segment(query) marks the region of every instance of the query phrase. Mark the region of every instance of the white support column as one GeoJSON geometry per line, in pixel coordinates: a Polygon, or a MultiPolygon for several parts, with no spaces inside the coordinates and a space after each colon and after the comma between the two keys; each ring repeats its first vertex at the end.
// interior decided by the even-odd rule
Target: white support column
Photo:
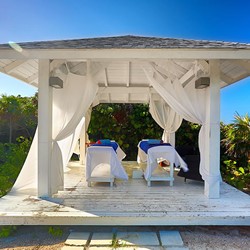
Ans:
{"type": "Polygon", "coordinates": [[[205,146],[206,151],[205,154],[205,166],[207,177],[205,181],[205,187],[204,194],[209,198],[220,198],[220,83],[219,60],[209,60],[210,68],[210,87],[207,88],[206,113],[205,146]]]}
{"type": "Polygon", "coordinates": [[[86,133],[85,122],[82,129],[82,131],[80,139],[80,164],[83,164],[81,165],[85,164],[86,148],[86,133]]]}
{"type": "Polygon", "coordinates": [[[170,143],[174,148],[175,146],[175,131],[174,133],[170,133],[170,143]]]}
{"type": "Polygon", "coordinates": [[[50,197],[50,170],[51,163],[52,141],[52,90],[49,84],[49,80],[50,64],[49,60],[39,60],[39,76],[38,99],[38,197],[50,197]]]}

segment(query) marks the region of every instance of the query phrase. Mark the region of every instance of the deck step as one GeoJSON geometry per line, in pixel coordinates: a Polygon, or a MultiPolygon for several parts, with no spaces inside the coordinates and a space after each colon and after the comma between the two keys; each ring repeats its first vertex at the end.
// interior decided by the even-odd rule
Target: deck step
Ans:
{"type": "Polygon", "coordinates": [[[69,236],[68,237],[68,238],[65,243],[66,246],[73,246],[75,247],[80,246],[84,246],[88,244],[90,240],[91,234],[90,232],[71,232],[69,236]]]}
{"type": "Polygon", "coordinates": [[[188,248],[184,246],[180,233],[176,231],[142,232],[117,232],[114,230],[111,232],[71,232],[68,238],[65,243],[65,246],[60,250],[75,250],[86,249],[93,250],[97,249],[108,250],[112,249],[141,250],[145,249],[158,250],[164,249],[167,250],[188,250],[188,248]]]}
{"type": "Polygon", "coordinates": [[[179,231],[160,231],[159,233],[162,246],[180,247],[181,247],[185,244],[183,242],[180,234],[179,231]]]}

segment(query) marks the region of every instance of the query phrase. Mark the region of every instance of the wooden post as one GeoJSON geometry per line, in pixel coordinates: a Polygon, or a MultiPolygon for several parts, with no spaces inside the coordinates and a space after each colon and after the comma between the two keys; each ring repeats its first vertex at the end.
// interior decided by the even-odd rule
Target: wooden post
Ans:
{"type": "Polygon", "coordinates": [[[51,183],[50,182],[51,153],[52,151],[52,90],[49,84],[50,63],[49,60],[43,60],[39,60],[39,71],[38,104],[38,197],[48,197],[51,195],[50,188],[51,183]]]}
{"type": "Polygon", "coordinates": [[[81,134],[80,141],[80,163],[81,165],[85,164],[85,160],[86,148],[86,134],[85,123],[84,123],[81,134]]]}
{"type": "Polygon", "coordinates": [[[219,60],[209,60],[210,70],[210,87],[206,88],[207,93],[206,108],[205,145],[205,167],[207,175],[208,175],[205,181],[205,187],[204,194],[209,198],[220,198],[220,85],[219,60]]]}
{"type": "Polygon", "coordinates": [[[171,133],[170,134],[170,143],[174,148],[175,146],[175,132],[171,133]]]}

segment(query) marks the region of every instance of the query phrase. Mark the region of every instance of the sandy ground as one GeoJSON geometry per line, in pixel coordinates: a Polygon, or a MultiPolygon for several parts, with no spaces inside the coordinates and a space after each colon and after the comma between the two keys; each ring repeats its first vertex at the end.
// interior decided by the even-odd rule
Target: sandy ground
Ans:
{"type": "MultiPolygon", "coordinates": [[[[149,231],[172,230],[179,230],[185,246],[192,250],[207,250],[211,249],[222,250],[235,250],[233,249],[242,250],[250,250],[250,227],[208,227],[196,226],[194,227],[135,227],[137,228],[129,227],[118,227],[118,230],[141,231],[149,231]]],[[[41,249],[43,250],[60,249],[64,246],[64,243],[71,231],[87,231],[92,232],[109,231],[113,229],[109,227],[78,227],[60,226],[60,228],[63,232],[62,236],[52,236],[49,232],[49,226],[18,226],[16,232],[12,235],[6,238],[0,238],[0,249],[15,249],[22,250],[20,249],[30,250],[41,249]]]]}

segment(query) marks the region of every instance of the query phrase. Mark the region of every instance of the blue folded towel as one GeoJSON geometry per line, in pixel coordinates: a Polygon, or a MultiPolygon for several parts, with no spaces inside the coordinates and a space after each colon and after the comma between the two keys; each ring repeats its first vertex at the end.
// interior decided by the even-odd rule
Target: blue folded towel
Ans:
{"type": "Polygon", "coordinates": [[[111,147],[116,151],[118,147],[118,144],[116,142],[112,141],[111,143],[111,141],[108,143],[104,143],[98,144],[98,143],[90,145],[93,146],[110,146],[111,147]]]}
{"type": "Polygon", "coordinates": [[[107,144],[105,145],[111,144],[111,141],[108,139],[102,139],[100,140],[102,144],[107,144]]]}
{"type": "Polygon", "coordinates": [[[155,139],[148,139],[148,144],[160,144],[161,142],[161,140],[155,139]]]}

